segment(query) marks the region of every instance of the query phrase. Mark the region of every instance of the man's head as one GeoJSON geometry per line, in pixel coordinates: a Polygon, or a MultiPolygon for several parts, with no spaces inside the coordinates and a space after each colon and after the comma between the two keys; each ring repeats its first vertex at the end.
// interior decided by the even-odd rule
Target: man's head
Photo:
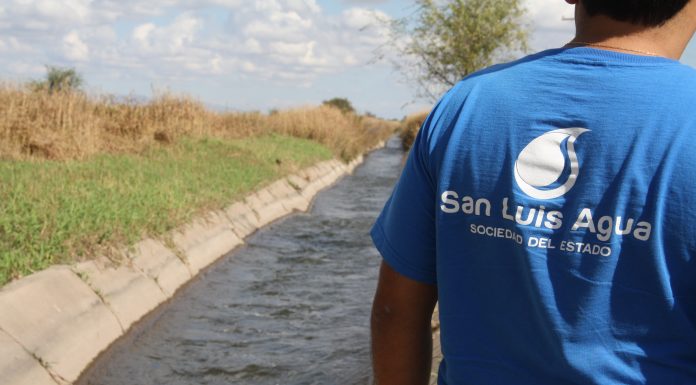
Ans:
{"type": "Polygon", "coordinates": [[[680,57],[696,30],[696,0],[564,0],[570,4],[575,5],[576,35],[574,42],[582,42],[601,43],[605,45],[629,51],[646,52],[676,59],[680,57]]]}
{"type": "Polygon", "coordinates": [[[662,25],[679,13],[687,4],[691,0],[581,0],[585,10],[589,16],[601,15],[605,15],[613,19],[634,24],[639,24],[648,27],[653,27],[662,25]]]}

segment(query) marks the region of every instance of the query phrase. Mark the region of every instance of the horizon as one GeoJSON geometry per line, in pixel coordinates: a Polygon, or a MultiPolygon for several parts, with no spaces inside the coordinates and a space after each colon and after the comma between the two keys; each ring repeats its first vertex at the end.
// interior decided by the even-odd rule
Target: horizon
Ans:
{"type": "MultiPolygon", "coordinates": [[[[387,60],[377,61],[375,50],[386,43],[388,31],[386,26],[374,21],[398,19],[415,11],[414,3],[394,0],[268,0],[249,2],[238,0],[157,0],[144,4],[131,0],[104,0],[96,3],[86,0],[10,0],[10,6],[0,6],[0,63],[7,70],[2,81],[22,83],[45,76],[45,66],[74,68],[83,76],[87,93],[149,99],[163,91],[188,96],[217,111],[267,111],[319,104],[334,97],[348,98],[360,113],[372,113],[387,119],[397,119],[430,108],[434,102],[417,96],[417,86],[408,83],[388,62],[398,57],[392,52],[386,52],[387,60]]],[[[526,0],[531,52],[560,47],[573,37],[574,23],[563,19],[572,16],[572,7],[561,1],[526,0]]],[[[680,61],[696,68],[696,44],[693,40],[680,61]]]]}

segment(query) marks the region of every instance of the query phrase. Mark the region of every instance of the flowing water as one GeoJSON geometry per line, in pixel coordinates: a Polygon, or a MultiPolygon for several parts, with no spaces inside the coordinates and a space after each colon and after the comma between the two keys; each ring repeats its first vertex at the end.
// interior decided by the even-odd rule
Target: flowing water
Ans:
{"type": "Polygon", "coordinates": [[[248,239],[245,246],[235,250],[179,293],[173,301],[118,343],[92,366],[79,382],[84,385],[217,384],[347,385],[368,384],[371,374],[369,348],[369,315],[380,259],[368,236],[369,229],[387,198],[400,171],[403,154],[399,141],[392,139],[385,148],[372,153],[354,173],[319,195],[309,213],[293,215],[259,231],[248,239]]]}

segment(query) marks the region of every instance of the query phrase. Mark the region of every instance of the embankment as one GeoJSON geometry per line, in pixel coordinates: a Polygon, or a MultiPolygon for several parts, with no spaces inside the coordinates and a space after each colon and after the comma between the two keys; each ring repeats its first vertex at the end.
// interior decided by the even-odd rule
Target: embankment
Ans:
{"type": "Polygon", "coordinates": [[[293,212],[307,210],[315,194],[355,168],[363,160],[361,155],[347,165],[337,160],[325,161],[276,181],[221,210],[212,211],[156,239],[144,239],[127,249],[121,250],[121,263],[114,263],[111,259],[99,258],[75,264],[54,266],[38,273],[16,280],[0,290],[0,383],[7,385],[47,385],[70,384],[77,380],[80,374],[96,357],[144,316],[169,299],[186,283],[219,258],[244,243],[244,238],[259,228],[293,212]]]}
{"type": "Polygon", "coordinates": [[[429,385],[437,385],[438,375],[439,369],[439,365],[442,359],[442,355],[440,339],[440,331],[439,312],[439,308],[436,308],[431,321],[433,351],[432,354],[432,359],[430,380],[429,385]]]}

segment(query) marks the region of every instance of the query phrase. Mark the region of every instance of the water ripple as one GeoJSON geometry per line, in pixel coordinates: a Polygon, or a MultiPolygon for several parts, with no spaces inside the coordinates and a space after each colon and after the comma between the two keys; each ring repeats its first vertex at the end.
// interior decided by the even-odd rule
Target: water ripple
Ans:
{"type": "Polygon", "coordinates": [[[202,277],[191,284],[146,328],[130,335],[85,375],[80,383],[97,385],[179,384],[348,385],[367,384],[370,379],[369,350],[369,314],[380,259],[368,236],[369,228],[389,194],[401,167],[402,153],[398,142],[392,140],[387,148],[371,154],[364,165],[333,188],[318,197],[311,213],[294,215],[260,231],[249,239],[246,246],[226,257],[202,277]]]}

